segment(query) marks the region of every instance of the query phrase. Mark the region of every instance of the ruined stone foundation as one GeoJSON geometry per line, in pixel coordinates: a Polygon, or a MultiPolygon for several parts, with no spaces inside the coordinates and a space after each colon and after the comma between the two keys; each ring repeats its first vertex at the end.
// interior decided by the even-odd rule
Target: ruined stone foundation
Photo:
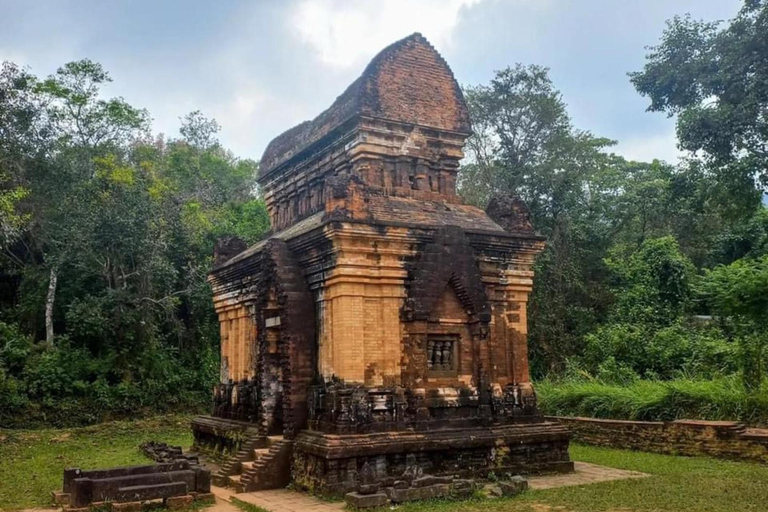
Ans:
{"type": "Polygon", "coordinates": [[[546,472],[568,472],[574,469],[568,457],[568,430],[557,423],[542,422],[536,424],[462,428],[423,432],[396,432],[350,435],[331,435],[310,431],[302,432],[297,440],[293,462],[293,481],[298,487],[326,494],[337,495],[357,490],[359,483],[358,474],[366,462],[375,469],[382,482],[391,484],[401,476],[409,466],[418,466],[426,473],[433,475],[448,475],[463,478],[486,477],[490,471],[496,474],[532,474],[546,472]]]}
{"type": "Polygon", "coordinates": [[[273,227],[267,239],[249,248],[233,238],[220,243],[210,280],[221,325],[222,368],[212,416],[195,420],[197,446],[228,459],[222,475],[246,490],[266,485],[260,468],[285,460],[295,485],[331,493],[356,490],[362,466],[373,468],[379,480],[396,479],[408,467],[418,466],[431,475],[484,475],[490,471],[522,473],[570,470],[567,430],[558,423],[544,420],[538,412],[535,392],[529,378],[527,347],[527,304],[534,280],[533,263],[546,242],[532,229],[524,203],[513,196],[494,196],[485,211],[464,203],[456,193],[456,174],[471,127],[461,91],[444,59],[419,33],[385,48],[327,111],[273,139],[262,158],[259,179],[273,227]]]}

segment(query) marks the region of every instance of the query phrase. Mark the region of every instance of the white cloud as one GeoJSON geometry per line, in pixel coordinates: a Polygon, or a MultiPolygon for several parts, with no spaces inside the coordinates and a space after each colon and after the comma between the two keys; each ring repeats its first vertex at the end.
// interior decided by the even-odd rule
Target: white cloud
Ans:
{"type": "Polygon", "coordinates": [[[298,119],[307,118],[307,113],[302,110],[300,105],[296,105],[264,88],[255,80],[244,80],[238,82],[232,93],[220,101],[209,105],[204,112],[219,121],[222,126],[221,139],[225,146],[234,151],[238,155],[259,159],[266,143],[286,128],[275,125],[274,120],[288,117],[298,119]]]}
{"type": "Polygon", "coordinates": [[[351,2],[342,0],[303,0],[288,15],[289,23],[300,38],[315,49],[323,63],[339,67],[348,67],[368,58],[377,51],[398,39],[419,31],[438,47],[450,45],[452,32],[458,23],[462,9],[468,8],[483,0],[396,0],[351,2]]]}

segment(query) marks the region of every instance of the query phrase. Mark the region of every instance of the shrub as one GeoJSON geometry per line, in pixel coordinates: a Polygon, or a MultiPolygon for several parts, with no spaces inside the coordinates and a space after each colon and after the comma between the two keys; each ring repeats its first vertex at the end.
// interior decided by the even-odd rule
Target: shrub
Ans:
{"type": "Polygon", "coordinates": [[[728,341],[720,329],[714,326],[695,326],[682,321],[663,327],[622,323],[605,325],[585,337],[585,345],[582,366],[584,370],[606,382],[620,382],[627,379],[631,380],[631,376],[654,379],[672,379],[683,375],[701,378],[710,378],[720,375],[727,375],[738,371],[740,352],[737,344],[728,341]],[[624,375],[617,380],[614,375],[624,375]]]}
{"type": "Polygon", "coordinates": [[[764,425],[768,423],[768,390],[752,394],[744,387],[737,375],[708,381],[687,379],[664,381],[639,380],[621,385],[605,383],[594,380],[542,381],[536,387],[542,412],[548,415],[565,416],[579,416],[628,420],[661,421],[690,418],[709,420],[723,420],[742,421],[749,424],[764,425]]]}
{"type": "Polygon", "coordinates": [[[41,425],[70,426],[90,424],[108,419],[140,416],[150,413],[181,411],[200,411],[209,403],[211,386],[218,376],[213,369],[218,367],[217,355],[213,349],[192,352],[184,355],[162,343],[153,343],[137,354],[122,354],[111,351],[96,356],[84,347],[74,346],[67,337],[58,337],[53,345],[42,343],[35,345],[30,338],[23,336],[15,325],[0,323],[0,427],[32,427],[41,425]]]}

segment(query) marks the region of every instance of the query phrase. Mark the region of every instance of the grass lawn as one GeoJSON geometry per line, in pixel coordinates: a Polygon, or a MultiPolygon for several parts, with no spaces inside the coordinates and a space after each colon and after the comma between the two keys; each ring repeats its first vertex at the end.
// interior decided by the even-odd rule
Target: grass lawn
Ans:
{"type": "Polygon", "coordinates": [[[519,497],[490,500],[470,500],[460,503],[441,501],[408,505],[398,508],[399,512],[588,512],[727,512],[768,511],[768,465],[753,463],[726,461],[703,457],[688,458],[577,445],[572,445],[571,450],[572,459],[613,467],[650,473],[651,477],[545,490],[529,491],[519,497]]]}
{"type": "MultiPolygon", "coordinates": [[[[472,500],[460,502],[438,501],[408,504],[397,508],[401,512],[597,512],[727,512],[768,511],[768,465],[725,461],[708,458],[687,458],[574,445],[571,450],[572,459],[613,467],[651,473],[653,477],[529,492],[512,499],[472,500]]],[[[49,491],[60,488],[63,467],[76,466],[87,469],[148,462],[136,448],[143,441],[153,439],[187,447],[192,443],[188,417],[171,416],[133,422],[117,422],[77,429],[22,431],[0,430],[0,510],[11,510],[49,505],[49,491]]]]}
{"type": "Polygon", "coordinates": [[[86,469],[124,465],[146,464],[149,460],[138,450],[138,445],[147,440],[156,440],[186,447],[191,445],[192,440],[188,417],[165,416],[146,420],[131,422],[114,422],[83,428],[22,431],[16,430],[0,430],[0,510],[12,510],[50,505],[50,491],[61,488],[63,469],[67,467],[79,467],[86,469]]]}

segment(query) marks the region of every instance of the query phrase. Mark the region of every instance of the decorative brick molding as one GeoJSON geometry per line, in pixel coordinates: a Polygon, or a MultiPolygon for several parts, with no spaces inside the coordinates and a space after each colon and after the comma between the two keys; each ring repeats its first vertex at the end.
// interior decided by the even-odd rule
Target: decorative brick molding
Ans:
{"type": "Polygon", "coordinates": [[[730,459],[741,459],[768,462],[768,430],[748,428],[739,422],[718,421],[679,420],[668,422],[655,422],[633,421],[572,417],[548,417],[566,425],[571,431],[575,441],[587,444],[659,453],[691,456],[704,455],[730,459]]]}

